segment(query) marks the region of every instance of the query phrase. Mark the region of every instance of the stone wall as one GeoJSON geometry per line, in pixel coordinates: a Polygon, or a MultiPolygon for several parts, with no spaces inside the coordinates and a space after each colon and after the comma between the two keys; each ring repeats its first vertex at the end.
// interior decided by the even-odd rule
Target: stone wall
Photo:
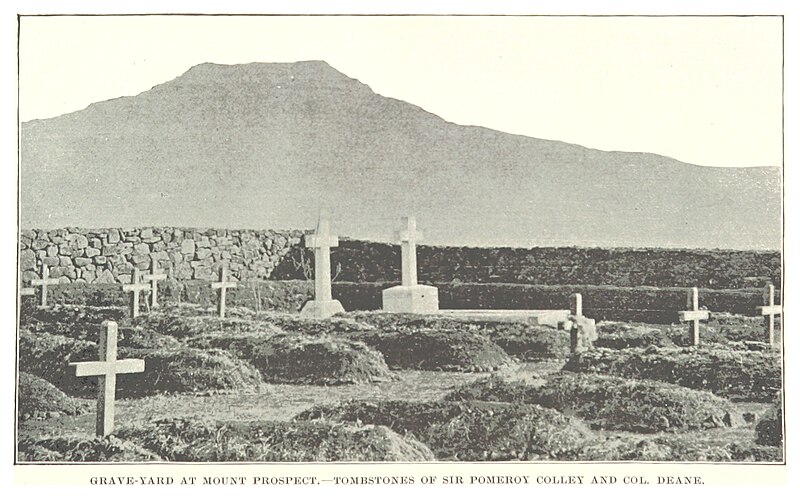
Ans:
{"type": "Polygon", "coordinates": [[[134,267],[148,271],[152,260],[157,261],[160,268],[177,280],[212,280],[217,278],[217,271],[221,265],[228,266],[232,280],[266,279],[292,247],[301,243],[303,232],[297,231],[197,229],[170,228],[94,229],[67,228],[47,230],[23,230],[20,235],[20,268],[24,285],[40,275],[42,264],[49,266],[51,278],[57,278],[63,282],[108,283],[128,283],[134,267]]]}

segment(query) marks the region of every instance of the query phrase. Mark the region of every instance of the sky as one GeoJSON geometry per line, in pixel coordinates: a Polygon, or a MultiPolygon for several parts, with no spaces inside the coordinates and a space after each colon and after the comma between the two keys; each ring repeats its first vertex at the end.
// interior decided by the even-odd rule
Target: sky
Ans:
{"type": "Polygon", "coordinates": [[[579,144],[597,149],[651,152],[706,166],[778,166],[782,164],[782,20],[778,17],[325,17],[255,17],[135,16],[131,17],[22,17],[20,28],[19,112],[22,121],[51,117],[82,109],[94,102],[140,93],[182,74],[197,63],[212,62],[223,64],[323,60],[342,72],[370,86],[376,93],[410,102],[457,124],[483,126],[506,132],[579,144]]]}

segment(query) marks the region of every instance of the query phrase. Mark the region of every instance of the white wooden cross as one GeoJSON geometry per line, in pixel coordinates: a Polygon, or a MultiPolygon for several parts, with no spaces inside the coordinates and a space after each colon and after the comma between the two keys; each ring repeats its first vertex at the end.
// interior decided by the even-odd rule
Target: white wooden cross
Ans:
{"type": "Polygon", "coordinates": [[[33,286],[40,286],[41,288],[40,307],[47,307],[47,291],[48,285],[57,285],[61,282],[57,279],[49,278],[49,268],[44,263],[42,266],[42,279],[34,279],[29,283],[33,286]]]}
{"type": "Polygon", "coordinates": [[[237,283],[227,281],[227,268],[221,267],[219,273],[219,282],[212,282],[211,288],[218,290],[218,304],[217,308],[219,318],[225,318],[226,302],[226,290],[229,288],[233,288],[237,287],[237,283]]]}
{"type": "Polygon", "coordinates": [[[122,288],[124,292],[132,292],[130,307],[130,312],[131,318],[136,318],[139,314],[139,293],[142,291],[146,291],[150,289],[150,285],[141,282],[138,268],[134,268],[132,272],[130,284],[125,284],[122,288]]]}
{"type": "Polygon", "coordinates": [[[109,435],[114,429],[115,396],[116,384],[116,375],[121,374],[144,372],[146,362],[142,359],[129,359],[117,360],[117,336],[118,328],[117,323],[110,321],[105,321],[101,333],[99,343],[99,355],[100,361],[92,362],[82,362],[70,363],[70,366],[75,367],[75,375],[79,377],[90,376],[99,376],[98,391],[96,435],[102,437],[109,435]]]}
{"type": "Polygon", "coordinates": [[[699,299],[697,287],[692,287],[687,294],[687,306],[689,311],[679,311],[679,320],[682,322],[689,322],[690,325],[689,332],[690,345],[695,346],[699,345],[700,341],[700,320],[709,320],[710,314],[708,311],[699,309],[699,299]]]}
{"type": "Polygon", "coordinates": [[[418,285],[417,272],[416,241],[422,239],[423,233],[416,230],[416,221],[414,216],[401,217],[401,222],[404,227],[396,233],[397,238],[401,244],[402,280],[402,286],[414,286],[418,285]]]}
{"type": "Polygon", "coordinates": [[[332,301],[331,280],[330,247],[338,247],[338,237],[334,235],[330,234],[330,213],[324,209],[320,211],[318,223],[314,235],[305,235],[305,247],[314,249],[315,271],[315,301],[332,301]]]}
{"type": "Polygon", "coordinates": [[[154,308],[158,306],[157,295],[157,285],[158,281],[165,280],[167,276],[159,269],[157,260],[152,259],[150,273],[143,276],[143,280],[151,282],[151,286],[150,290],[151,294],[151,308],[154,308]]]}
{"type": "Polygon", "coordinates": [[[570,310],[570,313],[575,316],[582,316],[582,296],[579,292],[572,295],[570,310]]]}
{"type": "Polygon", "coordinates": [[[763,297],[764,306],[757,307],[758,311],[764,318],[768,334],[768,343],[773,346],[774,343],[775,315],[782,315],[782,305],[775,305],[775,289],[773,284],[770,283],[764,288],[763,297]]]}

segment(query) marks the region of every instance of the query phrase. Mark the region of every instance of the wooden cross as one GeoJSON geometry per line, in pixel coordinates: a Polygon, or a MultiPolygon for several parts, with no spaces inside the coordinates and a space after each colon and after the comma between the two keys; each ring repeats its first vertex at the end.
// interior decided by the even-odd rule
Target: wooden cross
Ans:
{"type": "Polygon", "coordinates": [[[165,280],[167,275],[159,270],[157,261],[154,258],[151,262],[151,266],[150,273],[143,276],[143,280],[151,282],[151,308],[154,308],[158,306],[157,295],[157,285],[158,281],[165,280]]]}
{"type": "Polygon", "coordinates": [[[212,282],[211,288],[218,290],[218,315],[221,319],[225,317],[226,303],[226,290],[229,288],[233,288],[237,287],[237,283],[227,281],[227,268],[223,267],[219,269],[219,282],[212,282]]]}
{"type": "Polygon", "coordinates": [[[582,316],[582,296],[579,292],[572,295],[570,309],[570,313],[575,316],[582,316]]]}
{"type": "Polygon", "coordinates": [[[418,285],[417,272],[416,241],[422,239],[423,233],[416,230],[416,221],[414,216],[401,217],[401,223],[405,227],[395,233],[401,245],[402,282],[402,286],[414,286],[418,285]]]}
{"type": "Polygon", "coordinates": [[[330,248],[338,246],[338,237],[334,235],[330,234],[330,213],[324,209],[320,211],[318,223],[314,235],[305,235],[305,247],[314,249],[315,271],[315,301],[332,301],[331,284],[330,248]]]}
{"type": "Polygon", "coordinates": [[[122,288],[124,292],[132,292],[130,307],[130,314],[133,319],[139,316],[139,293],[142,291],[146,291],[150,289],[150,285],[141,282],[138,268],[134,268],[132,272],[130,284],[125,284],[122,288]]]}
{"type": "Polygon", "coordinates": [[[782,305],[775,305],[775,289],[773,284],[769,283],[764,289],[763,296],[763,301],[764,305],[757,308],[758,312],[764,317],[765,325],[768,335],[768,343],[772,346],[774,343],[775,315],[782,315],[782,305]]]}
{"type": "Polygon", "coordinates": [[[104,329],[101,333],[99,343],[99,355],[100,361],[92,362],[82,362],[70,363],[70,366],[75,367],[75,375],[79,377],[90,376],[99,376],[97,410],[96,435],[100,437],[106,436],[112,433],[114,429],[114,423],[116,375],[121,374],[144,372],[145,368],[145,363],[143,359],[129,359],[117,360],[117,337],[118,327],[116,322],[107,321],[102,323],[104,329]]]}
{"type": "Polygon", "coordinates": [[[57,279],[53,279],[49,278],[49,268],[44,263],[42,266],[42,279],[34,279],[29,283],[33,286],[40,286],[41,288],[40,307],[47,307],[47,291],[48,285],[57,285],[61,282],[57,279]]]}
{"type": "Polygon", "coordinates": [[[710,316],[708,310],[699,310],[699,299],[697,287],[692,287],[687,294],[687,306],[689,311],[679,311],[679,321],[690,323],[689,333],[690,345],[695,346],[700,345],[700,320],[708,320],[710,316]]]}

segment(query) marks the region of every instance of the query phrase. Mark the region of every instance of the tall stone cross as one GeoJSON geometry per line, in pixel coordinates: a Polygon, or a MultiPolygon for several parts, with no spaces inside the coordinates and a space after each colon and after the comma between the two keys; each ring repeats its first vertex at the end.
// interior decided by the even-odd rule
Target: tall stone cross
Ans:
{"type": "Polygon", "coordinates": [[[777,315],[782,315],[782,305],[775,305],[775,289],[773,284],[769,283],[764,289],[763,296],[763,301],[764,305],[757,308],[758,312],[764,317],[765,325],[768,334],[767,338],[768,342],[771,346],[774,345],[774,338],[775,322],[774,317],[777,315]]]}
{"type": "Polygon", "coordinates": [[[423,237],[423,233],[417,230],[415,216],[401,217],[401,230],[396,232],[397,238],[401,245],[402,286],[413,286],[418,285],[417,272],[416,242],[423,237]]]}
{"type": "Polygon", "coordinates": [[[151,283],[150,289],[151,295],[151,308],[154,308],[158,306],[157,293],[158,286],[157,288],[158,281],[165,280],[167,276],[159,269],[157,260],[152,259],[150,273],[143,276],[143,280],[151,283]]]}
{"type": "Polygon", "coordinates": [[[314,235],[305,235],[305,247],[314,249],[315,273],[315,300],[307,302],[301,311],[301,316],[324,318],[345,311],[338,300],[332,300],[331,280],[330,248],[338,246],[338,236],[330,234],[330,213],[323,209],[320,213],[317,226],[314,235]]]}
{"type": "Polygon", "coordinates": [[[408,313],[433,313],[438,312],[438,288],[431,286],[418,284],[417,268],[416,243],[422,237],[422,233],[417,231],[415,218],[411,216],[401,217],[401,229],[395,233],[401,246],[401,285],[382,290],[382,307],[384,311],[408,313]]]}
{"type": "Polygon", "coordinates": [[[681,322],[689,322],[689,335],[690,345],[695,346],[700,345],[700,320],[708,320],[710,316],[708,310],[699,310],[699,297],[697,287],[692,287],[687,294],[687,306],[689,310],[679,312],[679,318],[681,322]]]}
{"type": "Polygon", "coordinates": [[[47,265],[43,264],[42,267],[42,275],[41,279],[34,279],[29,283],[33,286],[41,286],[40,303],[41,307],[47,307],[47,290],[49,285],[57,285],[61,282],[57,279],[49,278],[49,269],[47,265]]]}
{"type": "Polygon", "coordinates": [[[211,282],[211,288],[218,291],[218,304],[217,308],[219,318],[225,318],[226,302],[226,290],[229,288],[236,288],[238,283],[227,281],[227,268],[223,267],[219,269],[219,282],[211,282]]]}
{"type": "Polygon", "coordinates": [[[131,284],[124,284],[122,288],[124,292],[131,292],[130,311],[131,318],[135,318],[139,316],[139,293],[142,291],[146,291],[150,289],[150,285],[140,282],[139,268],[134,268],[131,275],[131,284]]]}
{"type": "Polygon", "coordinates": [[[83,362],[69,363],[75,370],[75,375],[79,377],[92,376],[99,376],[96,427],[96,435],[100,437],[106,436],[112,433],[114,429],[116,377],[119,374],[136,373],[145,371],[145,363],[143,359],[127,359],[117,360],[117,340],[118,328],[117,323],[110,321],[105,321],[101,333],[99,343],[99,361],[93,362],[83,362]]]}

